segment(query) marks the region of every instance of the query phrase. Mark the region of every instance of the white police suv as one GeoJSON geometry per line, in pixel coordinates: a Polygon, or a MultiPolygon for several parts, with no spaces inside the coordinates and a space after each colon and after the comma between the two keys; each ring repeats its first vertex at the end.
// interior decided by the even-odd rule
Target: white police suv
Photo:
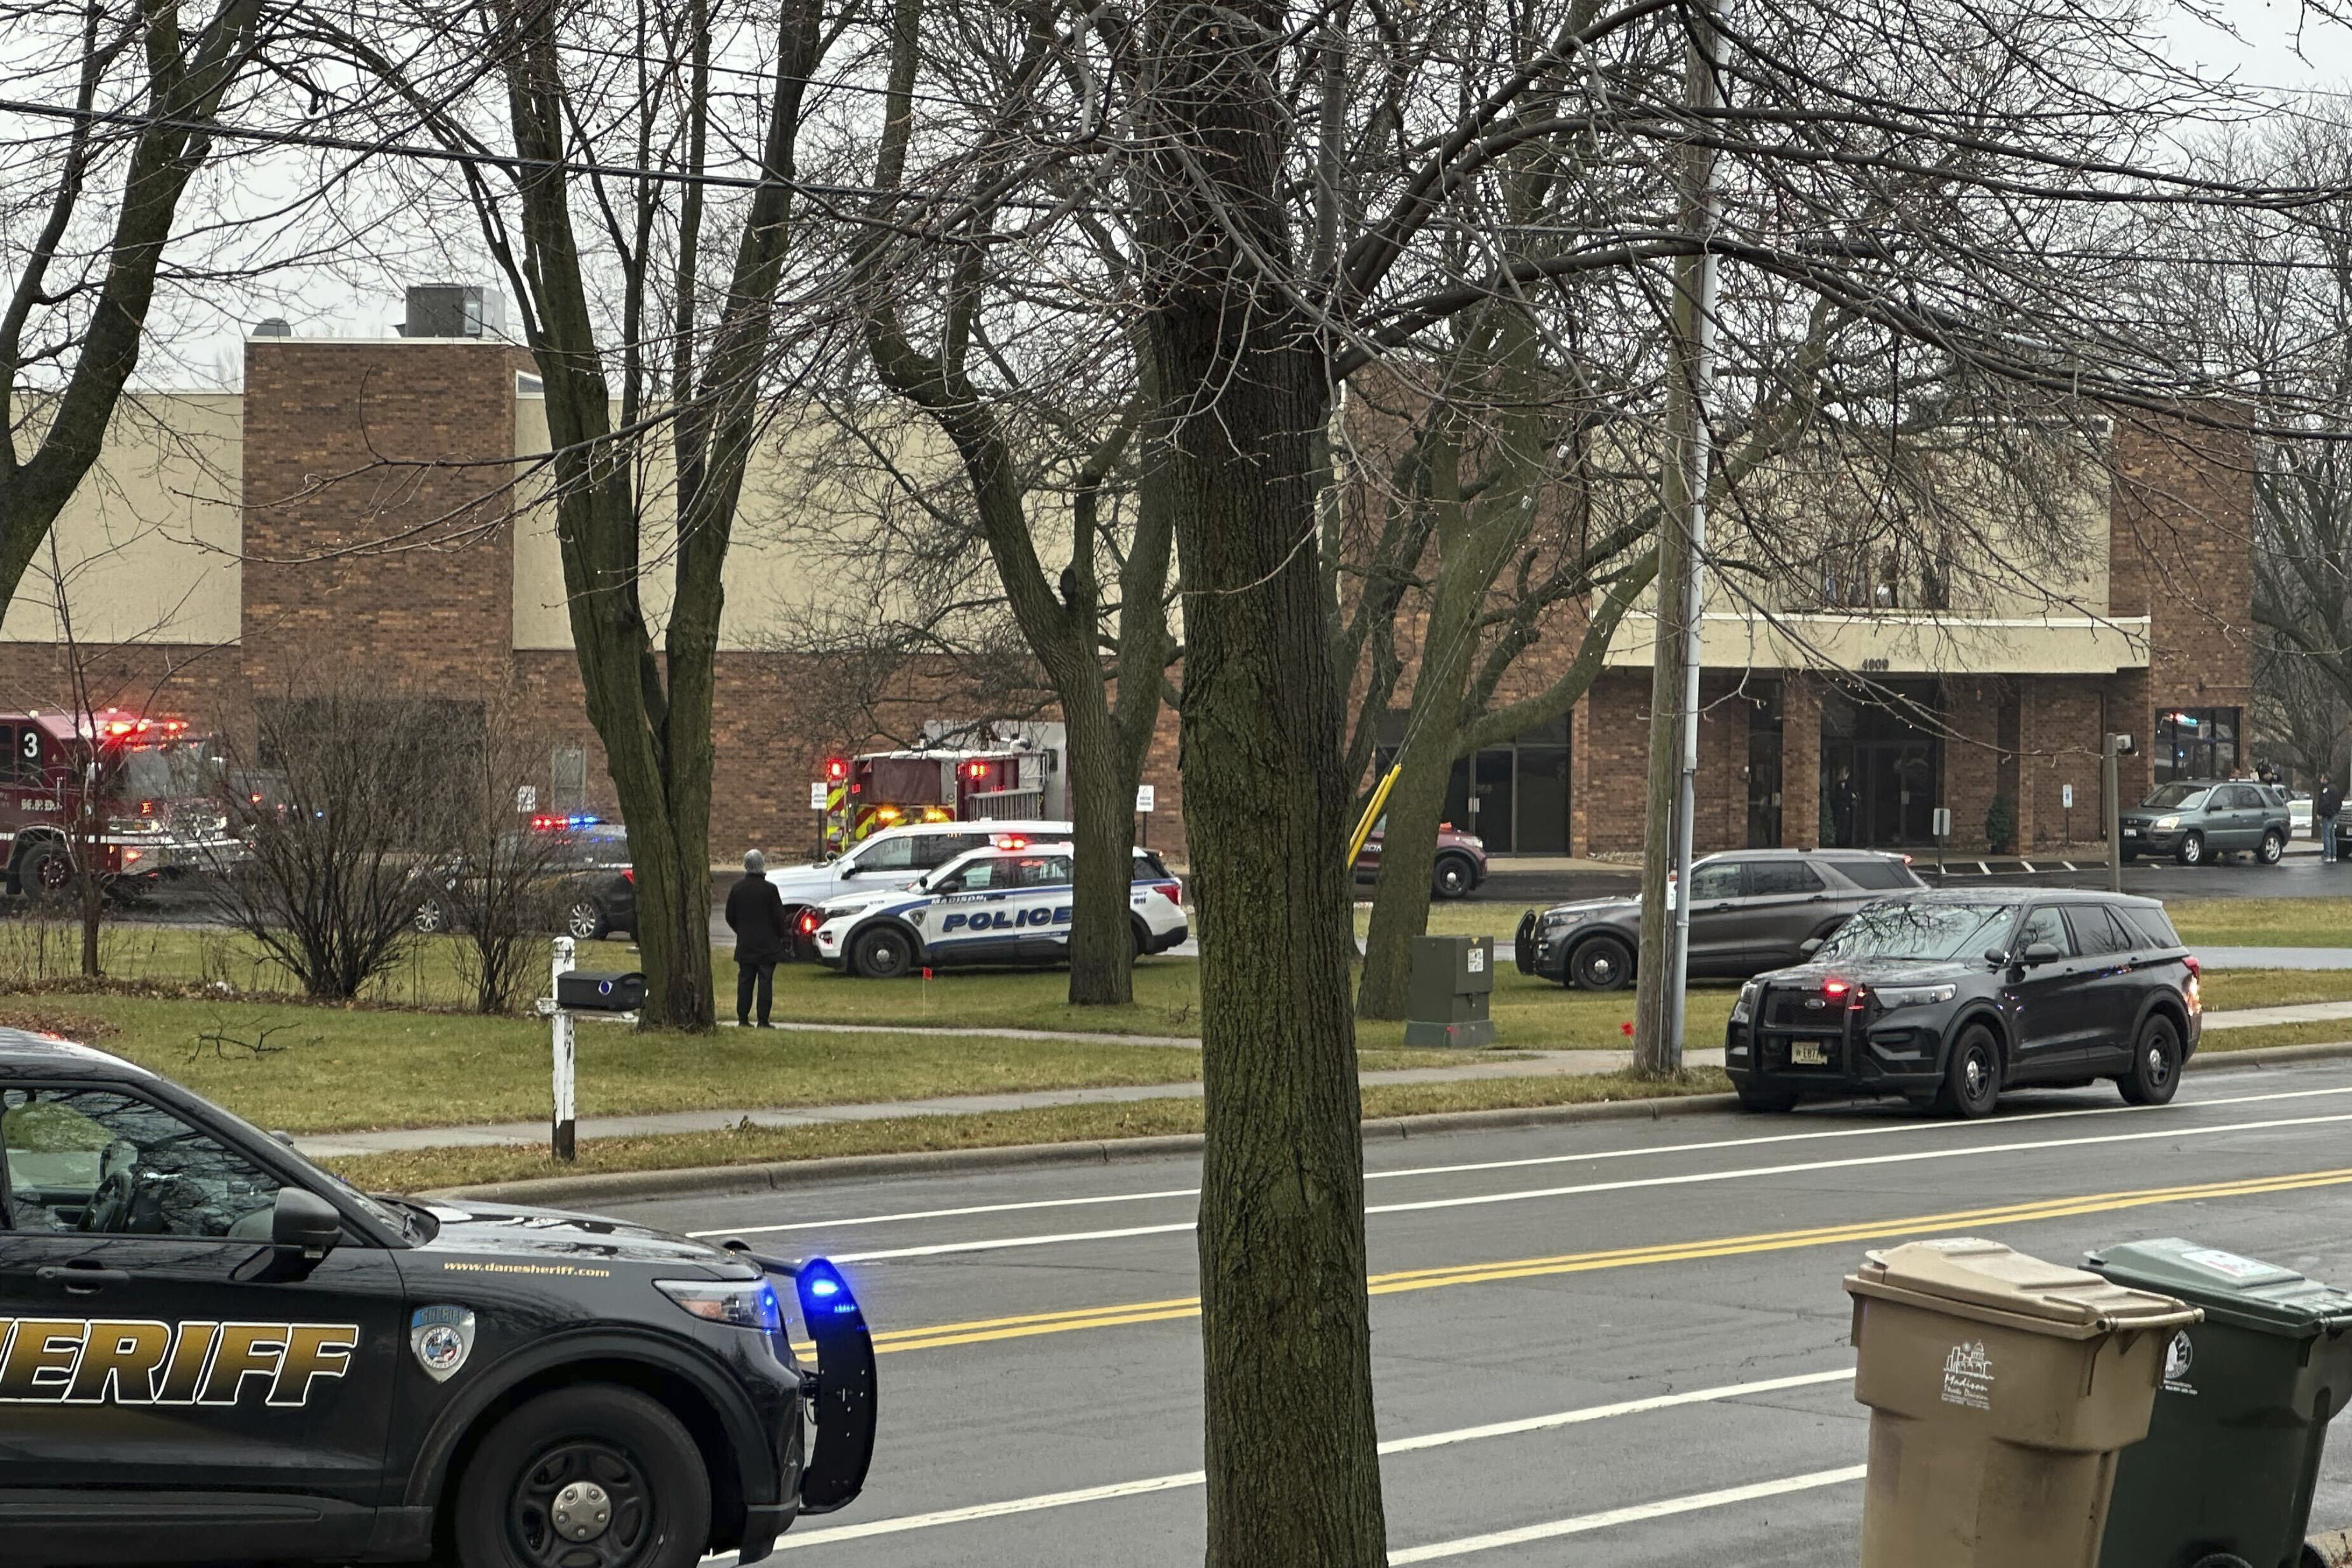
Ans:
{"type": "MultiPolygon", "coordinates": [[[[960,856],[901,891],[838,898],[803,916],[802,926],[819,963],[871,978],[898,978],[916,969],[968,964],[1056,964],[1066,961],[1073,912],[1072,847],[1067,842],[1034,843],[1009,835],[992,845],[960,856]]],[[[1138,848],[1128,915],[1138,955],[1166,952],[1188,938],[1180,882],[1150,851],[1138,848]]]]}

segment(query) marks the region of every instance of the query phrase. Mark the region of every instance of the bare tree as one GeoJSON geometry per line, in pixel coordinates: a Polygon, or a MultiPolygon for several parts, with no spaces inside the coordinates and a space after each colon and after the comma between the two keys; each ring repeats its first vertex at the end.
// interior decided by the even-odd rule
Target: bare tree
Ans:
{"type": "MultiPolygon", "coordinates": [[[[773,11],[707,0],[669,7],[645,1],[566,11],[530,0],[469,13],[461,26],[422,9],[371,20],[373,32],[314,13],[306,25],[396,89],[400,105],[455,156],[455,196],[514,296],[544,387],[552,450],[545,458],[579,670],[629,834],[642,921],[637,940],[649,983],[646,1026],[709,1028],[713,1015],[708,930],[712,698],[724,603],[723,576],[746,468],[795,341],[779,327],[779,308],[800,229],[798,157],[809,80],[839,35],[813,0],[787,0],[773,11]],[[665,577],[666,608],[649,606],[648,586],[665,577]]],[[[451,197],[446,163],[413,173],[419,200],[439,211],[451,197]]]]}
{"type": "Polygon", "coordinates": [[[415,920],[420,931],[446,931],[454,936],[459,976],[473,992],[478,1012],[513,1012],[546,972],[547,953],[575,871],[585,868],[582,845],[569,821],[523,808],[540,795],[553,740],[530,721],[530,710],[512,689],[493,693],[484,706],[478,732],[453,748],[446,762],[446,826],[434,835],[435,847],[446,855],[415,920]]]}
{"type": "Polygon", "coordinates": [[[222,918],[280,963],[313,998],[348,1000],[403,956],[418,937],[415,918],[420,902],[438,890],[436,872],[449,860],[454,779],[465,777],[480,742],[479,713],[463,704],[347,687],[256,702],[253,740],[230,753],[237,773],[266,770],[273,784],[268,793],[225,789],[222,801],[235,840],[212,853],[215,909],[222,918]]]}
{"type": "Polygon", "coordinates": [[[225,103],[247,81],[259,50],[261,0],[218,0],[207,13],[170,0],[66,5],[52,0],[8,0],[0,16],[12,54],[12,78],[29,96],[44,87],[62,94],[41,117],[16,109],[13,139],[0,147],[9,195],[0,200],[0,226],[16,266],[0,328],[0,607],[9,603],[58,516],[98,459],[121,397],[137,368],[169,247],[184,223],[179,207],[194,178],[215,154],[215,127],[225,103]]]}

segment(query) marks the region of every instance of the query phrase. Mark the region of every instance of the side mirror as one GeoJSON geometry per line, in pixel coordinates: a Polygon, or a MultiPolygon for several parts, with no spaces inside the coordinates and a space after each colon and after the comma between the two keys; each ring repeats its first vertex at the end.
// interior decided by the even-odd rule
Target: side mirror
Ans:
{"type": "Polygon", "coordinates": [[[1981,955],[1982,960],[1990,965],[1996,968],[2008,967],[2010,961],[2010,955],[2004,949],[1988,948],[1981,955]]]}
{"type": "Polygon", "coordinates": [[[288,1186],[278,1189],[272,1217],[271,1238],[282,1262],[313,1264],[324,1258],[341,1238],[342,1220],[338,1211],[327,1201],[303,1188],[288,1186]]]}
{"type": "Polygon", "coordinates": [[[1801,943],[1800,951],[1802,955],[1811,956],[1823,944],[1823,939],[1817,937],[1807,939],[1801,943]]]}
{"type": "Polygon", "coordinates": [[[2059,948],[2053,943],[2043,941],[2028,945],[2022,956],[2026,963],[2040,963],[2054,961],[2062,956],[2059,948]]]}

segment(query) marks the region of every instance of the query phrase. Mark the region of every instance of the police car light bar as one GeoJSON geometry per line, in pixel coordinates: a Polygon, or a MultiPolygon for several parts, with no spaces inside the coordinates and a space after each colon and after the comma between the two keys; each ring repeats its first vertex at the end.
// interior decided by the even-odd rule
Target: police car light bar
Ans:
{"type": "Polygon", "coordinates": [[[1027,848],[1030,841],[1025,837],[1015,835],[998,836],[993,841],[994,847],[1000,849],[1010,850],[1018,850],[1027,848]]]}

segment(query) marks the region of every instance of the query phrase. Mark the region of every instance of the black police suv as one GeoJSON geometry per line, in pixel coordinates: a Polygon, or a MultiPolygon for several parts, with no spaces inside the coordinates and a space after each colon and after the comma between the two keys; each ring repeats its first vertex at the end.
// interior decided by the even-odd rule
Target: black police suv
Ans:
{"type": "Polygon", "coordinates": [[[1988,1115],[2006,1087],[2080,1087],[2102,1077],[2115,1080],[2127,1102],[2157,1105],[2169,1100],[2200,1035],[2200,970],[2156,900],[2089,891],[1957,889],[1924,892],[1864,907],[1799,966],[1762,973],[1743,986],[1726,1030],[1726,1068],[1746,1108],[1784,1111],[1807,1094],[1901,1094],[1917,1105],[1968,1118],[1988,1115]]]}
{"type": "Polygon", "coordinates": [[[793,1265],[618,1222],[543,1209],[422,1204],[364,1195],[231,1115],[132,1063],[53,1038],[0,1030],[0,1560],[11,1567],[227,1562],[444,1563],[461,1568],[688,1568],[713,1549],[761,1559],[796,1516],[840,1508],[861,1489],[874,1436],[873,1347],[860,1310],[837,1269],[819,1259],[793,1265]],[[803,1365],[785,1324],[788,1295],[814,1342],[815,1367],[803,1365]]]}

